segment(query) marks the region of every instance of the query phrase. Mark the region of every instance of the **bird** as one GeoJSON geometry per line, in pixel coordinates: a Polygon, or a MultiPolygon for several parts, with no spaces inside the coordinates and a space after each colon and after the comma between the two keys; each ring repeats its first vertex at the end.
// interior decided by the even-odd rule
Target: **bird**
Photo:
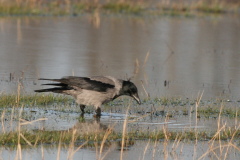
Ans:
{"type": "Polygon", "coordinates": [[[101,116],[101,105],[109,102],[112,101],[120,96],[124,95],[129,96],[136,100],[138,104],[142,104],[138,94],[138,90],[134,83],[133,83],[129,80],[124,80],[120,79],[110,76],[97,76],[85,77],[69,76],[65,76],[67,77],[63,77],[60,79],[49,79],[41,78],[38,80],[45,80],[49,81],[58,82],[59,83],[53,83],[41,84],[44,85],[51,85],[56,86],[58,87],[36,90],[34,91],[37,92],[50,92],[63,94],[70,95],[75,99],[76,103],[80,105],[80,108],[83,114],[85,113],[84,110],[86,105],[93,105],[95,108],[96,116],[101,116]]]}

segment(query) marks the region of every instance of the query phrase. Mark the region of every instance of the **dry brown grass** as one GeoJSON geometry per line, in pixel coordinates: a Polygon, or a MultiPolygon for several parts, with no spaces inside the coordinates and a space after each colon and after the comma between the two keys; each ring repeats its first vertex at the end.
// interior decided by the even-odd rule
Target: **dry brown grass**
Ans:
{"type": "Polygon", "coordinates": [[[30,15],[73,15],[80,14],[84,12],[90,12],[96,14],[93,18],[96,18],[95,25],[97,26],[100,24],[99,11],[106,13],[113,13],[142,14],[140,13],[167,15],[196,15],[197,12],[220,14],[218,13],[233,13],[239,13],[240,2],[230,3],[228,1],[214,0],[198,0],[190,2],[185,0],[170,2],[170,0],[162,0],[157,2],[153,5],[149,5],[149,1],[137,0],[128,0],[120,1],[116,0],[108,1],[103,1],[99,2],[98,0],[87,1],[83,0],[73,0],[75,1],[67,0],[5,0],[0,0],[0,14],[5,15],[30,15]]]}

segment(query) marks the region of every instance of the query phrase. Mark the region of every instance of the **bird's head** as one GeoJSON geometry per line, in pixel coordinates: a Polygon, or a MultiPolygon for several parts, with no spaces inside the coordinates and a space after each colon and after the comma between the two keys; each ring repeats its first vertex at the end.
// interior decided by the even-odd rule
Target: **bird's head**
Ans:
{"type": "Polygon", "coordinates": [[[137,87],[131,82],[129,81],[123,81],[122,88],[122,95],[127,95],[132,97],[139,103],[137,104],[141,104],[140,97],[139,99],[137,87]]]}

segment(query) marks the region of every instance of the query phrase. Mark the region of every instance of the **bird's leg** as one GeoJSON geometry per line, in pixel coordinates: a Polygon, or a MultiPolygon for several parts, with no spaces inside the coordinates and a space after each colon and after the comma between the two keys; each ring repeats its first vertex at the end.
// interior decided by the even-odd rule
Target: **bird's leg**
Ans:
{"type": "Polygon", "coordinates": [[[85,121],[84,114],[83,111],[80,115],[79,120],[79,122],[84,123],[85,121]]]}
{"type": "Polygon", "coordinates": [[[96,123],[99,123],[100,121],[101,116],[96,115],[95,117],[94,115],[94,119],[96,123]]]}
{"type": "Polygon", "coordinates": [[[96,116],[99,116],[100,118],[101,114],[101,108],[99,107],[94,111],[96,112],[96,116]]]}
{"type": "Polygon", "coordinates": [[[80,105],[80,110],[81,108],[82,113],[85,113],[84,108],[85,110],[85,105],[80,105]]]}

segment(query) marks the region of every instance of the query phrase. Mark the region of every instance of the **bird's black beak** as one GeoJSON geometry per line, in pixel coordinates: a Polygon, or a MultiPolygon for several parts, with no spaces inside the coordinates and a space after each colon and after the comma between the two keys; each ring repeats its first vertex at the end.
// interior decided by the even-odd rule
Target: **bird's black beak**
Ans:
{"type": "Polygon", "coordinates": [[[138,94],[133,95],[131,96],[136,100],[139,105],[141,104],[140,98],[139,98],[138,94]]]}

